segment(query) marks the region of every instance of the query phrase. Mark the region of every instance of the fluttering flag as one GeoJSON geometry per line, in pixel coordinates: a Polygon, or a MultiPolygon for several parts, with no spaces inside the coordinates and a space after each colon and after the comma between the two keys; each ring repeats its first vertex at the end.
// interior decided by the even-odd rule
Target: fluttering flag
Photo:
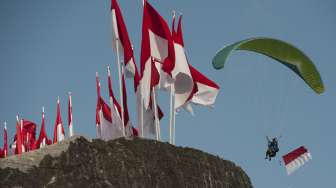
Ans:
{"type": "Polygon", "coordinates": [[[23,119],[23,127],[21,131],[22,136],[23,140],[23,144],[25,147],[25,151],[27,152],[35,149],[36,133],[36,127],[37,127],[35,123],[31,121],[23,119]]]}
{"type": "Polygon", "coordinates": [[[106,140],[106,141],[109,140],[121,137],[123,136],[122,130],[118,127],[116,126],[112,123],[111,110],[107,103],[101,98],[100,97],[99,103],[100,109],[99,114],[101,130],[101,139],[106,140]]]}
{"type": "Polygon", "coordinates": [[[106,136],[105,139],[112,139],[116,138],[121,137],[123,136],[123,132],[122,115],[121,117],[122,110],[120,105],[116,99],[113,92],[111,76],[110,69],[108,66],[108,86],[110,103],[111,107],[110,112],[111,121],[111,125],[106,128],[109,128],[110,130],[109,136],[106,136]]]}
{"type": "Polygon", "coordinates": [[[74,135],[73,128],[73,122],[72,118],[73,120],[72,116],[73,118],[72,111],[72,99],[71,92],[69,92],[68,97],[68,119],[69,133],[69,137],[72,137],[74,135]]]}
{"type": "Polygon", "coordinates": [[[111,111],[112,120],[113,126],[117,127],[119,130],[123,130],[122,115],[122,110],[120,105],[116,99],[113,92],[111,76],[110,69],[109,65],[108,68],[108,89],[109,93],[110,105],[112,106],[111,111]]]}
{"type": "Polygon", "coordinates": [[[52,142],[47,136],[47,134],[45,128],[45,116],[44,107],[42,107],[42,118],[41,127],[40,131],[39,136],[35,144],[35,148],[37,149],[45,147],[47,145],[53,144],[52,143],[52,142]]]}
{"type": "Polygon", "coordinates": [[[18,154],[20,157],[20,154],[24,152],[24,146],[22,140],[22,128],[23,124],[22,120],[20,121],[18,116],[17,116],[16,133],[14,140],[15,144],[15,154],[18,154]]]}
{"type": "Polygon", "coordinates": [[[54,136],[53,143],[57,143],[63,141],[65,137],[64,128],[62,121],[60,109],[60,101],[58,96],[57,103],[57,114],[55,123],[54,128],[54,136]]]}
{"type": "Polygon", "coordinates": [[[130,137],[134,136],[138,136],[138,132],[136,128],[133,127],[131,122],[129,118],[129,115],[127,101],[127,93],[126,88],[125,77],[123,73],[122,76],[122,84],[123,100],[124,120],[125,124],[124,122],[126,136],[130,137]]]}
{"type": "Polygon", "coordinates": [[[117,0],[111,0],[112,23],[113,39],[113,47],[116,51],[118,44],[118,47],[119,51],[123,51],[124,63],[125,69],[125,73],[127,77],[132,77],[134,76],[136,71],[136,67],[135,60],[131,43],[128,34],[126,26],[120,9],[117,0]]]}
{"type": "Polygon", "coordinates": [[[142,97],[144,101],[144,105],[147,110],[150,102],[152,88],[158,84],[160,79],[159,72],[156,68],[155,62],[159,62],[162,63],[162,69],[167,75],[160,75],[169,78],[174,67],[174,48],[173,41],[170,30],[167,23],[161,15],[145,0],[144,5],[143,21],[142,30],[141,55],[140,64],[141,62],[141,83],[142,97]]]}
{"type": "Polygon", "coordinates": [[[8,144],[7,140],[8,142],[7,133],[7,124],[5,121],[4,126],[4,141],[3,141],[4,143],[2,151],[2,157],[5,158],[8,156],[8,144]]]}
{"type": "Polygon", "coordinates": [[[101,130],[100,113],[100,108],[101,110],[100,103],[101,94],[100,89],[100,84],[98,74],[98,72],[96,72],[96,80],[97,96],[96,113],[96,130],[97,138],[101,138],[101,130]]]}
{"type": "Polygon", "coordinates": [[[285,155],[282,157],[286,168],[288,176],[289,175],[305,164],[307,162],[312,159],[312,157],[309,151],[303,146],[302,146],[298,148],[285,155]]]}
{"type": "MultiPolygon", "coordinates": [[[[219,87],[216,83],[205,76],[196,69],[189,64],[189,66],[194,83],[194,88],[192,93],[189,97],[188,103],[187,105],[191,104],[189,103],[205,106],[212,106],[215,102],[217,96],[219,92],[219,87]]],[[[189,107],[186,108],[190,108],[190,105],[189,107]]]]}
{"type": "Polygon", "coordinates": [[[175,109],[177,109],[181,107],[187,102],[189,97],[192,93],[194,84],[192,76],[189,68],[184,46],[182,28],[182,16],[179,17],[178,26],[177,31],[175,31],[175,14],[173,17],[172,32],[172,34],[174,42],[175,58],[175,66],[172,72],[172,75],[174,79],[174,84],[175,106],[174,104],[175,109]]]}

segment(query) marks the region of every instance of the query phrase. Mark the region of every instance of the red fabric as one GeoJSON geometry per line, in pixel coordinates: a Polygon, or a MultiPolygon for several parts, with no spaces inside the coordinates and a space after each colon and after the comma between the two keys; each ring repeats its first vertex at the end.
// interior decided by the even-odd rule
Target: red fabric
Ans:
{"type": "Polygon", "coordinates": [[[28,151],[33,150],[35,146],[36,134],[36,124],[32,122],[27,120],[23,120],[23,127],[22,132],[23,136],[23,143],[25,147],[25,150],[28,151]]]}
{"type": "Polygon", "coordinates": [[[57,106],[57,114],[56,121],[54,127],[54,136],[53,143],[57,143],[58,141],[58,137],[57,133],[58,135],[57,128],[60,123],[61,125],[61,131],[63,135],[65,135],[64,132],[64,127],[62,121],[60,109],[60,104],[58,99],[57,106]]]}
{"type": "Polygon", "coordinates": [[[38,149],[40,148],[40,145],[43,141],[44,138],[47,146],[48,145],[52,144],[52,142],[47,136],[47,134],[45,128],[45,121],[44,114],[42,111],[42,120],[40,133],[38,138],[36,142],[35,143],[35,148],[38,149]]]}
{"type": "Polygon", "coordinates": [[[139,136],[138,130],[136,128],[132,127],[133,136],[137,137],[138,136],[139,136]]]}
{"type": "Polygon", "coordinates": [[[177,32],[176,30],[175,32],[175,17],[173,18],[172,31],[172,35],[174,42],[179,44],[184,47],[183,35],[182,28],[182,16],[179,17],[177,32]]]}
{"type": "Polygon", "coordinates": [[[145,0],[144,7],[143,19],[142,32],[141,57],[140,59],[141,67],[141,78],[143,75],[146,62],[151,56],[150,46],[149,31],[150,30],[157,35],[167,40],[168,42],[168,57],[164,60],[162,68],[163,70],[164,71],[170,75],[174,67],[174,60],[175,58],[173,42],[170,30],[167,23],[161,15],[146,1],[145,0]]]}
{"type": "Polygon", "coordinates": [[[286,165],[293,161],[297,158],[304,154],[305,153],[306,153],[309,151],[303,146],[300,147],[287,154],[283,156],[283,161],[284,159],[285,165],[286,165]]]}
{"type": "Polygon", "coordinates": [[[4,152],[0,147],[0,158],[5,158],[4,153],[4,152]]]}
{"type": "Polygon", "coordinates": [[[110,74],[108,74],[108,82],[109,96],[113,98],[112,99],[114,105],[117,109],[120,117],[121,117],[121,107],[120,105],[116,99],[114,95],[112,87],[112,83],[110,74]]]}
{"type": "Polygon", "coordinates": [[[103,99],[103,98],[100,97],[99,101],[102,112],[103,117],[108,121],[111,123],[112,123],[111,112],[111,110],[109,106],[103,99]]]}
{"type": "Polygon", "coordinates": [[[14,141],[16,137],[16,145],[15,154],[19,154],[19,156],[22,152],[22,139],[21,126],[19,122],[17,122],[16,129],[16,135],[14,139],[14,141]]]}
{"type": "Polygon", "coordinates": [[[7,134],[7,130],[8,129],[4,128],[4,144],[2,152],[3,152],[3,157],[7,157],[8,155],[8,141],[7,134]]]}
{"type": "MultiPolygon", "coordinates": [[[[132,47],[128,34],[125,23],[124,22],[122,14],[118,4],[116,0],[112,0],[111,3],[111,10],[114,9],[115,11],[117,23],[117,27],[118,31],[119,39],[123,47],[124,53],[124,62],[126,66],[128,62],[129,63],[130,60],[134,59],[133,51],[132,47]]],[[[134,62],[136,61],[132,61],[134,62]]]]}
{"type": "Polygon", "coordinates": [[[122,95],[123,99],[123,108],[124,112],[123,110],[124,114],[123,112],[124,116],[124,127],[126,127],[129,121],[129,115],[127,101],[127,93],[126,88],[125,77],[123,73],[122,75],[122,89],[123,97],[122,95]]]}

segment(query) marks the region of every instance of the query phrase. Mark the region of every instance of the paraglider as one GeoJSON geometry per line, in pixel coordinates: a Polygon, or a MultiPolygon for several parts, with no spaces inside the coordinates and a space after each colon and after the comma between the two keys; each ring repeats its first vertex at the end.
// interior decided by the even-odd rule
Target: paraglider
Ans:
{"type": "Polygon", "coordinates": [[[267,135],[266,138],[268,142],[268,148],[266,152],[266,156],[265,159],[269,159],[267,160],[271,161],[271,158],[275,157],[277,152],[279,151],[279,148],[278,141],[277,137],[272,138],[272,139],[271,141],[267,135]]]}
{"type": "Polygon", "coordinates": [[[230,45],[226,46],[218,51],[214,57],[212,62],[214,69],[222,69],[227,60],[228,56],[235,50],[243,50],[250,51],[265,55],[273,59],[289,68],[294,72],[310,86],[318,95],[324,92],[324,86],[322,80],[318,71],[312,61],[301,51],[299,49],[288,43],[280,40],[268,38],[253,38],[240,41],[230,45]]]}

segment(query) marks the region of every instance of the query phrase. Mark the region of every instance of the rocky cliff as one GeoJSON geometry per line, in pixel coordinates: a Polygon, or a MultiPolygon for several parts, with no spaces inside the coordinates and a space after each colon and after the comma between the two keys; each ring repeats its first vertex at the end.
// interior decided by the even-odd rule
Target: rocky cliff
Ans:
{"type": "Polygon", "coordinates": [[[178,147],[165,143],[149,140],[137,138],[133,139],[125,139],[123,138],[107,142],[100,140],[89,140],[82,137],[74,137],[59,144],[52,145],[42,149],[31,152],[25,153],[19,158],[15,156],[0,160],[0,187],[100,187],[132,187],[136,188],[167,187],[171,188],[186,187],[192,188],[197,187],[249,188],[253,187],[252,186],[249,178],[240,167],[231,162],[195,149],[178,147]]]}

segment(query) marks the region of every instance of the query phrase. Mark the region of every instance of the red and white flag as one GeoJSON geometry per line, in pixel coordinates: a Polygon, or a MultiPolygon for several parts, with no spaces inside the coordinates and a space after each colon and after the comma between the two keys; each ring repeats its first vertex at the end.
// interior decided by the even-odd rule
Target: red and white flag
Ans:
{"type": "Polygon", "coordinates": [[[123,136],[122,130],[118,127],[116,126],[112,123],[111,110],[108,104],[101,98],[100,97],[99,103],[100,109],[99,113],[101,132],[101,139],[106,140],[106,141],[109,140],[118,138],[123,136]]]}
{"type": "MultiPolygon", "coordinates": [[[[108,87],[110,99],[110,103],[112,107],[111,110],[112,122],[113,126],[117,128],[118,134],[119,134],[120,130],[123,130],[122,118],[121,113],[121,107],[117,100],[114,96],[112,85],[111,74],[110,67],[107,67],[107,71],[108,77],[107,81],[108,83],[108,87]]],[[[118,135],[117,135],[118,138],[120,136],[118,135]]]]}
{"type": "Polygon", "coordinates": [[[44,108],[42,108],[42,118],[41,127],[40,131],[39,136],[35,144],[35,148],[37,149],[45,147],[47,145],[53,144],[52,143],[52,142],[47,136],[47,134],[45,128],[45,117],[44,108]]]}
{"type": "Polygon", "coordinates": [[[303,146],[300,147],[287,154],[282,157],[286,168],[288,176],[289,175],[305,164],[307,162],[312,159],[312,157],[309,151],[303,146]]]}
{"type": "Polygon", "coordinates": [[[194,104],[198,105],[207,106],[211,107],[215,102],[217,96],[219,92],[219,87],[215,82],[211,80],[201,73],[196,69],[189,64],[189,66],[194,83],[193,91],[191,95],[189,96],[188,103],[184,106],[186,110],[192,113],[192,108],[190,104],[194,104]]]}
{"type": "Polygon", "coordinates": [[[16,133],[14,140],[15,144],[15,154],[19,154],[19,155],[24,152],[25,152],[25,149],[23,143],[23,137],[22,132],[23,122],[22,120],[20,121],[18,116],[17,115],[16,133]]]}
{"type": "Polygon", "coordinates": [[[35,123],[31,121],[23,119],[23,127],[21,131],[22,136],[23,140],[23,143],[25,147],[25,152],[30,151],[35,149],[36,133],[36,127],[37,127],[35,123]]]}
{"type": "Polygon", "coordinates": [[[54,136],[53,143],[57,143],[63,141],[65,139],[65,135],[64,128],[62,121],[60,109],[60,101],[58,96],[57,103],[57,112],[56,121],[54,127],[54,136]]]}
{"type": "MultiPolygon", "coordinates": [[[[138,73],[137,68],[135,73],[134,80],[134,90],[136,98],[137,105],[136,106],[137,114],[138,114],[137,118],[138,130],[135,132],[134,128],[133,131],[134,135],[138,134],[142,135],[145,137],[150,135],[151,134],[155,134],[155,117],[154,110],[152,110],[152,106],[150,105],[148,109],[147,110],[141,102],[142,99],[141,94],[140,81],[140,77],[138,73]],[[140,126],[142,122],[141,118],[142,120],[141,114],[143,117],[143,133],[141,132],[142,130],[140,126]]],[[[162,111],[159,106],[158,104],[157,107],[160,121],[162,119],[164,115],[162,111]]],[[[150,98],[150,102],[151,104],[151,99],[150,98]]]]}
{"type": "Polygon", "coordinates": [[[141,62],[141,83],[142,97],[144,101],[144,105],[147,110],[150,102],[152,88],[159,83],[160,75],[159,77],[159,72],[156,68],[155,63],[157,61],[162,63],[162,70],[167,74],[164,76],[168,77],[171,76],[171,73],[174,68],[174,48],[173,41],[170,30],[167,23],[159,13],[145,0],[144,5],[143,21],[142,30],[141,55],[140,64],[141,62]]]}
{"type": "Polygon", "coordinates": [[[174,42],[175,60],[175,66],[172,72],[172,75],[174,79],[175,101],[175,109],[177,109],[181,107],[187,102],[189,97],[192,93],[194,84],[192,76],[189,68],[184,46],[182,28],[182,16],[179,17],[178,26],[177,31],[175,31],[175,14],[173,17],[172,32],[172,34],[174,42]]]}
{"type": "Polygon", "coordinates": [[[132,77],[134,76],[136,71],[136,67],[134,57],[132,46],[129,38],[125,23],[120,9],[117,0],[111,0],[112,23],[113,39],[113,47],[116,51],[118,44],[118,47],[119,51],[123,51],[123,54],[125,66],[125,72],[127,77],[132,77]]]}
{"type": "Polygon", "coordinates": [[[73,128],[73,120],[72,116],[73,118],[72,111],[72,99],[71,92],[69,92],[68,101],[68,119],[69,133],[69,137],[72,137],[74,135],[73,128]]]}
{"type": "Polygon", "coordinates": [[[8,155],[8,144],[7,140],[8,142],[7,133],[7,126],[5,121],[4,128],[4,144],[2,152],[3,154],[3,158],[6,158],[8,155]]]}

